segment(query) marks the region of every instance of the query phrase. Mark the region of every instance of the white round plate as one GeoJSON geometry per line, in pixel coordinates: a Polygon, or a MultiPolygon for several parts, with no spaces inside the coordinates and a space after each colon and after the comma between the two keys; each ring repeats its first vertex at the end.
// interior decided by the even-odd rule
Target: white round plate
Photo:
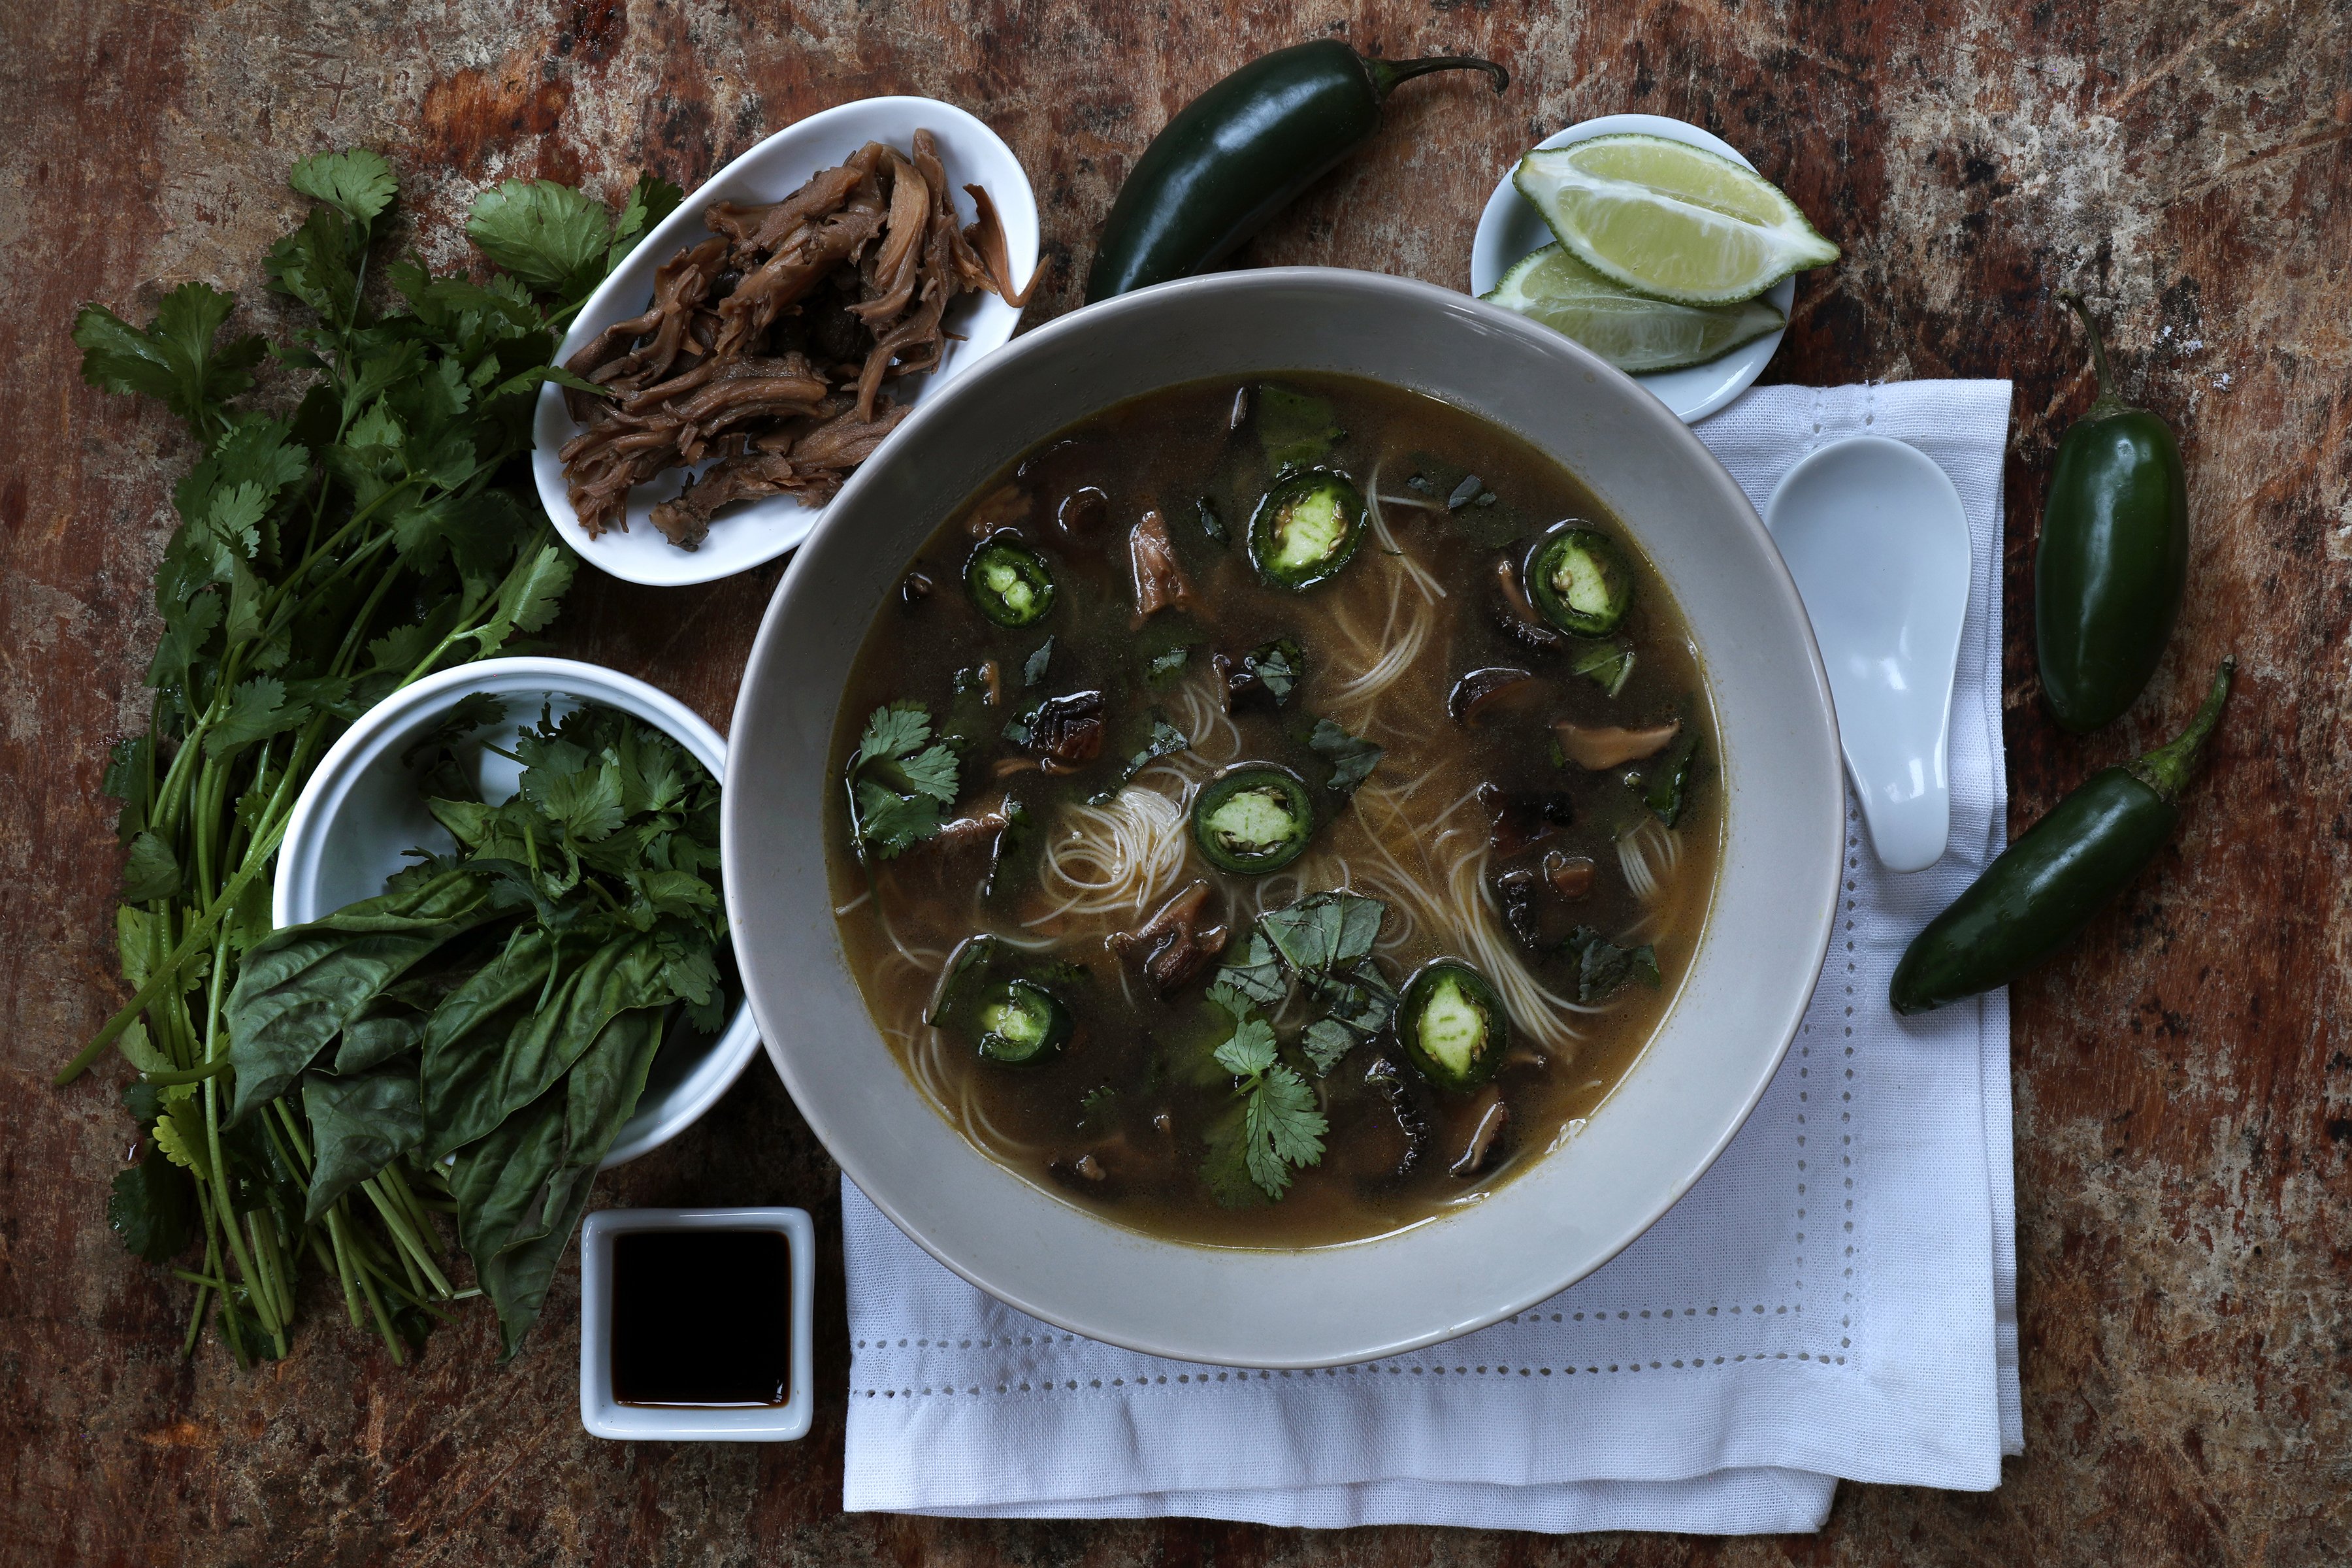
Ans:
{"type": "MultiPolygon", "coordinates": [[[[770,136],[719,170],[648,235],[586,301],[555,355],[561,364],[608,326],[643,312],[657,268],[681,250],[711,237],[701,215],[718,200],[764,204],[783,198],[820,170],[838,165],[868,142],[879,141],[906,151],[919,128],[933,132],[961,221],[977,216],[964,185],[976,183],[987,190],[1002,218],[1013,277],[1024,284],[1036,266],[1040,230],[1034,191],[1013,152],[987,125],[962,109],[926,97],[869,98],[819,112],[770,136]]],[[[630,491],[626,528],[591,539],[568,500],[558,451],[582,429],[566,410],[561,387],[551,382],[541,387],[535,411],[533,471],[541,503],[570,545],[592,564],[617,577],[651,585],[682,585],[715,580],[766,563],[799,544],[826,509],[785,495],[730,507],[714,520],[708,539],[694,552],[673,546],[650,522],[651,508],[684,488],[686,469],[673,469],[630,491]]],[[[957,375],[1012,337],[1022,312],[992,294],[970,294],[949,305],[943,322],[951,338],[937,370],[892,381],[887,390],[901,403],[918,403],[925,391],[957,375]]]]}
{"type": "MultiPolygon", "coordinates": [[[[536,723],[542,700],[559,714],[589,701],[623,710],[664,731],[692,753],[717,779],[725,776],[727,744],[705,721],[671,696],[640,680],[600,666],[560,658],[518,657],[460,666],[421,679],[371,709],[331,747],[299,795],[279,850],[273,891],[273,920],[278,927],[302,923],[383,891],[386,879],[412,863],[404,852],[415,847],[449,853],[456,842],[427,811],[403,753],[432,732],[459,699],[480,692],[507,700],[506,731],[536,723]]],[[[614,1168],[662,1145],[699,1118],[739,1077],[759,1047],[757,1026],[747,1004],[739,1001],[720,1036],[690,1050],[675,1039],[657,1056],[637,1107],[599,1167],[614,1168]]],[[[485,787],[510,793],[519,770],[511,763],[478,749],[473,763],[485,787]]]]}
{"type": "MultiPolygon", "coordinates": [[[[1700,365],[1633,376],[1633,380],[1657,397],[1686,423],[1694,423],[1722,408],[1755,382],[1782,340],[1785,328],[1749,342],[1717,359],[1700,365]]],[[[1516,159],[1484,208],[1475,237],[1471,266],[1471,292],[1482,297],[1495,288],[1513,263],[1555,239],[1538,210],[1519,195],[1512,182],[1516,159]]],[[[1752,170],[1755,166],[1734,147],[1703,129],[1675,119],[1629,112],[1586,121],[1545,139],[1537,146],[1546,150],[1608,134],[1643,132],[1681,142],[1726,156],[1752,170]]],[[[1794,276],[1775,284],[1763,297],[1786,318],[1794,303],[1794,276]]]]}

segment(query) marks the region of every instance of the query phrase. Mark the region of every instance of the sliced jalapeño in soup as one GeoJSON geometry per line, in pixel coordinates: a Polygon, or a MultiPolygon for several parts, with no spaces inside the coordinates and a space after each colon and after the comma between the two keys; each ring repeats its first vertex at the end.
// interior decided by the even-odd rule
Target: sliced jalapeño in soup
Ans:
{"type": "Polygon", "coordinates": [[[1475,1089],[1492,1079],[1510,1042],[1510,1024],[1492,984],[1476,970],[1455,961],[1439,960],[1422,968],[1407,985],[1399,1008],[1396,1026],[1399,1038],[1422,1071],[1442,1088],[1462,1092],[1475,1089]]]}
{"type": "Polygon", "coordinates": [[[1643,552],[1639,515],[1621,519],[1571,473],[1507,431],[1433,398],[1352,377],[1304,374],[1166,387],[1048,435],[938,518],[915,555],[964,571],[967,587],[894,598],[872,619],[841,694],[823,831],[843,952],[892,1062],[964,1140],[1024,1180],[1106,1220],[1171,1240],[1272,1249],[1348,1243],[1419,1224],[1537,1163],[1575,1119],[1594,1116],[1647,1046],[1698,948],[1722,857],[1721,762],[1709,680],[1677,602],[1643,552]],[[1224,541],[1194,518],[1231,520],[1224,541]]]}
{"type": "Polygon", "coordinates": [[[1570,524],[1546,536],[1530,554],[1528,572],[1528,593],[1539,612],[1559,629],[1581,637],[1599,637],[1613,631],[1624,616],[1633,595],[1633,572],[1613,541],[1597,530],[1570,524]]]}
{"type": "Polygon", "coordinates": [[[1246,764],[1232,768],[1203,784],[1195,798],[1192,815],[1194,837],[1202,856],[1220,870],[1245,876],[1262,875],[1287,865],[1304,852],[1314,830],[1313,804],[1303,781],[1284,768],[1264,764],[1246,764]]]}
{"type": "Polygon", "coordinates": [[[972,553],[966,566],[965,581],[972,601],[985,617],[1001,627],[1018,628],[1032,625],[1043,618],[1054,604],[1057,587],[1045,559],[1011,534],[1000,534],[982,542],[972,553]]]}
{"type": "Polygon", "coordinates": [[[1367,512],[1362,495],[1343,474],[1318,468],[1295,472],[1266,492],[1252,519],[1248,539],[1252,560],[1262,578],[1271,585],[1300,592],[1335,577],[1357,551],[1367,512]]]}
{"type": "Polygon", "coordinates": [[[1047,988],[1029,979],[1016,978],[995,983],[981,994],[976,1012],[979,1053],[991,1060],[1012,1064],[1030,1064],[1043,1060],[1064,1047],[1075,1031],[1069,1009],[1047,988]]]}

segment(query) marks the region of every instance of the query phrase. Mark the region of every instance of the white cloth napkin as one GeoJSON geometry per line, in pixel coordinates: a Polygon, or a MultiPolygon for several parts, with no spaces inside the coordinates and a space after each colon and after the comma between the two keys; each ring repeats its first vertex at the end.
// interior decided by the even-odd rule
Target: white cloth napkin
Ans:
{"type": "Polygon", "coordinates": [[[1982,1490],[1998,1484],[2000,1455],[2021,1452],[2007,993],[1900,1021],[1885,1002],[1890,974],[1907,940],[2003,847],[2005,795],[2000,736],[2001,475],[2011,387],[2004,382],[1938,382],[1819,389],[1761,387],[1696,428],[1759,508],[1790,465],[1822,443],[1861,432],[1905,439],[1938,462],[1958,487],[1973,531],[1974,574],[1952,711],[1950,847],[1937,867],[1906,878],[1883,870],[1849,806],[1845,905],[1814,1000],[1776,1082],[1728,1151],[1678,1205],[1616,1260],[1531,1312],[1420,1353],[1329,1372],[1266,1373],[1159,1360],[1078,1339],[994,1301],[929,1258],[845,1182],[843,1195],[852,1363],[844,1507],[992,1518],[1194,1516],[1312,1527],[1403,1522],[1561,1531],[1631,1528],[1717,1533],[1815,1531],[1826,1517],[1837,1479],[1982,1490]]]}

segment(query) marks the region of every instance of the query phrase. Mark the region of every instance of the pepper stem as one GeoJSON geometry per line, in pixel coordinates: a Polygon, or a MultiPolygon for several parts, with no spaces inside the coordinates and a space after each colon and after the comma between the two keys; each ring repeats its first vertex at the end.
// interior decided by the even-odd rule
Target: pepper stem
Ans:
{"type": "Polygon", "coordinates": [[[1499,94],[1509,86],[1508,72],[1497,63],[1474,57],[1438,56],[1395,62],[1363,57],[1363,63],[1370,74],[1378,97],[1383,100],[1401,82],[1434,71],[1466,68],[1485,71],[1492,77],[1495,93],[1499,94]]]}
{"type": "Polygon", "coordinates": [[[2095,374],[2098,388],[2097,405],[2124,407],[2123,401],[2117,394],[2099,328],[2082,296],[2071,290],[2060,289],[2057,296],[2069,306],[2082,321],[2089,339],[2095,374]]]}
{"type": "Polygon", "coordinates": [[[2203,746],[2217,725],[2230,691],[2235,665],[2234,654],[2222,657],[2210,689],[2189,725],[2176,739],[2127,764],[2127,769],[2169,804],[2184,787],[2203,746]]]}

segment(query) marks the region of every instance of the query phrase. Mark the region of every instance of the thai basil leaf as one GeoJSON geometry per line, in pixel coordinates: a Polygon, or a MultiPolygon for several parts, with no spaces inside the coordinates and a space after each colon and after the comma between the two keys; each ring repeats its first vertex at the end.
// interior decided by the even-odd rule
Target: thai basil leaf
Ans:
{"type": "Polygon", "coordinates": [[[1279,954],[1301,978],[1312,984],[1355,965],[1371,953],[1386,914],[1386,906],[1380,900],[1345,892],[1318,893],[1262,915],[1257,925],[1279,954]]]}
{"type": "Polygon", "coordinates": [[[1662,975],[1652,946],[1646,943],[1631,949],[1615,946],[1592,927],[1576,927],[1563,944],[1564,950],[1578,954],[1578,1001],[1589,1004],[1603,1001],[1625,984],[1637,980],[1654,989],[1662,985],[1662,975]]]}
{"type": "Polygon", "coordinates": [[[638,1101],[663,1034],[659,1009],[621,1014],[610,1021],[563,1082],[460,1154],[452,1173],[461,1240],[476,1264],[478,1279],[501,1319],[502,1359],[513,1356],[540,1311],[553,1270],[586,1204],[597,1167],[638,1101]]]}
{"type": "Polygon", "coordinates": [[[1307,467],[1321,459],[1345,433],[1328,400],[1269,383],[1257,387],[1255,395],[1257,431],[1268,468],[1278,476],[1290,469],[1307,467]]]}
{"type": "Polygon", "coordinates": [[[1264,931],[1254,928],[1245,938],[1238,940],[1227,949],[1228,957],[1213,976],[1211,990],[1223,986],[1245,1002],[1268,1010],[1277,1009],[1289,994],[1289,982],[1264,931]]]}
{"type": "Polygon", "coordinates": [[[247,953],[224,1014],[236,1077],[230,1122],[282,1092],[380,990],[443,945],[502,912],[495,888],[487,879],[459,868],[347,907],[321,920],[276,932],[247,953]]]}
{"type": "Polygon", "coordinates": [[[302,1100],[314,1141],[313,1163],[305,1218],[317,1223],[346,1191],[380,1173],[394,1159],[421,1144],[426,1131],[415,1068],[404,1064],[352,1077],[332,1077],[314,1072],[305,1077],[302,1100]]]}
{"type": "MultiPolygon", "coordinates": [[[[652,936],[631,932],[591,951],[578,967],[564,974],[562,954],[554,955],[559,977],[540,1002],[505,1031],[479,1026],[478,998],[454,994],[429,1026],[423,1060],[424,1102],[431,1133],[430,1156],[437,1159],[477,1139],[541,1095],[581,1059],[613,1017],[627,1010],[667,1005],[677,997],[663,982],[665,959],[652,936]]],[[[510,1001],[519,994],[511,986],[517,969],[493,982],[510,1001]]],[[[516,945],[541,951],[535,931],[516,945]]]]}
{"type": "Polygon", "coordinates": [[[1370,775],[1384,754],[1383,747],[1354,735],[1328,718],[1318,719],[1308,741],[1309,747],[1332,764],[1334,772],[1327,786],[1344,795],[1350,794],[1370,775]]]}

